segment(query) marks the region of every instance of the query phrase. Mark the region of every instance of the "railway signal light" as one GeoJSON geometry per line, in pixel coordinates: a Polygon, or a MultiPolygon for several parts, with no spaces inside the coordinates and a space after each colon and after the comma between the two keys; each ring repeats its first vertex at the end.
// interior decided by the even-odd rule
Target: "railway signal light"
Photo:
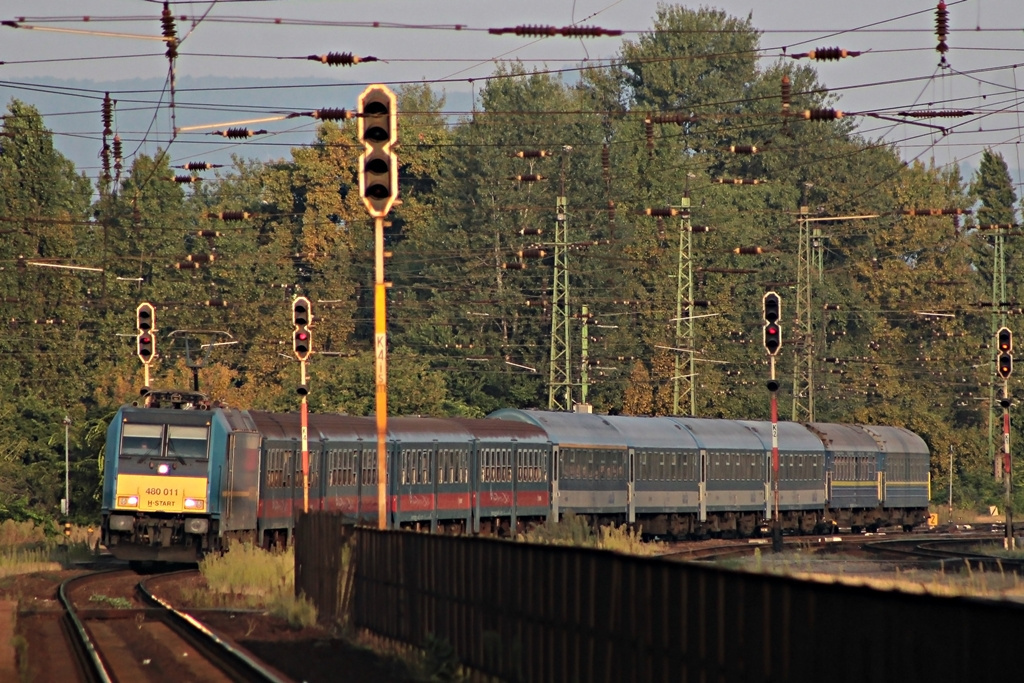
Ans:
{"type": "Polygon", "coordinates": [[[1010,329],[1006,327],[1002,327],[997,331],[998,348],[1000,353],[1007,354],[1013,351],[1013,344],[1012,333],[1010,329]]]}
{"type": "Polygon", "coordinates": [[[781,316],[781,300],[778,294],[773,291],[769,291],[763,297],[763,318],[766,323],[774,323],[778,322],[781,316]]]}
{"type": "Polygon", "coordinates": [[[763,296],[763,317],[766,323],[763,329],[763,345],[769,355],[774,356],[778,354],[782,344],[782,331],[778,322],[781,316],[781,299],[777,293],[770,291],[763,296]]]}
{"type": "Polygon", "coordinates": [[[145,302],[137,306],[137,328],[139,332],[145,332],[154,328],[155,322],[155,310],[152,304],[145,302]]]}
{"type": "Polygon", "coordinates": [[[309,299],[300,295],[294,299],[292,306],[292,315],[294,327],[293,338],[293,350],[298,360],[303,361],[307,360],[312,350],[312,336],[309,327],[311,320],[311,311],[309,299]]]}
{"type": "Polygon", "coordinates": [[[1013,363],[1012,356],[1007,353],[999,355],[997,366],[997,371],[1000,377],[1004,379],[1008,379],[1012,373],[1013,363]]]}
{"type": "Polygon", "coordinates": [[[151,303],[143,302],[137,308],[137,354],[144,365],[148,365],[154,357],[156,352],[155,329],[155,309],[151,303]]]}
{"type": "Polygon", "coordinates": [[[777,355],[782,343],[782,335],[780,326],[775,323],[770,323],[764,326],[764,336],[763,343],[768,354],[773,356],[777,355]]]}
{"type": "Polygon", "coordinates": [[[359,160],[359,179],[360,195],[370,215],[375,218],[381,218],[387,215],[397,198],[398,190],[397,169],[398,163],[397,156],[392,147],[397,140],[397,102],[394,93],[385,85],[371,85],[362,92],[358,100],[358,135],[365,148],[359,160]]]}

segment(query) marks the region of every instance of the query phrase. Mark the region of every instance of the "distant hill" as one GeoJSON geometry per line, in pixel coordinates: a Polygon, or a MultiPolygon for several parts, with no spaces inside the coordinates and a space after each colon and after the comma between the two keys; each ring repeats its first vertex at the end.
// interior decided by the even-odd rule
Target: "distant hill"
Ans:
{"type": "MultiPolygon", "coordinates": [[[[100,169],[101,135],[101,107],[104,91],[116,100],[115,128],[123,142],[124,155],[128,158],[137,151],[151,155],[171,139],[172,129],[193,126],[269,117],[279,114],[330,107],[353,108],[363,85],[327,79],[315,80],[233,78],[223,77],[184,77],[177,80],[175,120],[173,125],[166,107],[154,119],[152,103],[169,101],[162,78],[105,81],[45,79],[28,82],[0,81],[0,106],[5,111],[12,98],[34,105],[44,117],[46,126],[54,132],[55,145],[81,171],[94,178],[100,169]],[[140,149],[142,139],[152,142],[140,149]]],[[[305,117],[288,120],[245,124],[238,127],[267,130],[273,134],[238,142],[207,134],[224,126],[180,133],[171,148],[172,164],[200,161],[230,165],[232,155],[265,161],[287,157],[291,147],[311,142],[316,121],[305,117]]],[[[469,90],[446,92],[446,111],[463,112],[473,108],[469,90]]]]}

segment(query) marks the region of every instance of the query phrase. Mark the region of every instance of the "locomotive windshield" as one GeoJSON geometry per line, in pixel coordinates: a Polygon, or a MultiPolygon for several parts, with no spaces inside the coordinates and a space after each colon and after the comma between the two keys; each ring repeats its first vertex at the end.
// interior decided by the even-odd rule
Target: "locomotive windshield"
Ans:
{"type": "Polygon", "coordinates": [[[206,459],[208,455],[208,443],[209,427],[203,426],[166,425],[166,434],[164,425],[138,424],[125,423],[123,429],[120,456],[137,458],[160,457],[191,459],[206,459]]]}
{"type": "Polygon", "coordinates": [[[125,423],[123,427],[121,449],[120,456],[125,457],[156,457],[161,454],[162,426],[158,425],[132,424],[125,423]]]}
{"type": "Polygon", "coordinates": [[[168,425],[168,436],[167,455],[171,457],[200,458],[207,458],[208,427],[180,426],[168,425]]]}

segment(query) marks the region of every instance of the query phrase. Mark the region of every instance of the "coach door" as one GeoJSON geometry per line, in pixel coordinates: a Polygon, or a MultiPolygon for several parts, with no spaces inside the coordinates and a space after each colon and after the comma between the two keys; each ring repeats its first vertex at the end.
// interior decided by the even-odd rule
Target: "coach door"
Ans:
{"type": "Polygon", "coordinates": [[[629,447],[627,458],[627,498],[628,522],[632,525],[636,520],[636,513],[634,471],[635,450],[629,447]]]}
{"type": "Polygon", "coordinates": [[[699,515],[698,520],[704,523],[707,519],[707,489],[708,467],[708,457],[706,449],[700,449],[700,480],[698,485],[699,505],[699,515]]]}
{"type": "Polygon", "coordinates": [[[260,479],[260,434],[252,432],[234,432],[229,438],[227,481],[224,487],[224,508],[220,532],[242,530],[249,531],[256,528],[258,507],[260,479]]]}
{"type": "Polygon", "coordinates": [[[560,450],[558,446],[552,446],[551,453],[551,512],[550,521],[559,522],[559,512],[560,494],[559,490],[560,466],[560,450]]]}

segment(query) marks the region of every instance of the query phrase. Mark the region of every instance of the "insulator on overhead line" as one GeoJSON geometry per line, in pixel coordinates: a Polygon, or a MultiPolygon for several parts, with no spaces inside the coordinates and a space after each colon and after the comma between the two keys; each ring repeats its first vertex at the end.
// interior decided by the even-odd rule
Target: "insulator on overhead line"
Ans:
{"type": "Polygon", "coordinates": [[[520,175],[512,176],[512,179],[521,182],[535,182],[540,181],[545,179],[545,176],[538,174],[524,174],[520,175]]]}
{"type": "Polygon", "coordinates": [[[645,128],[646,146],[650,154],[653,153],[654,146],[653,129],[653,123],[650,113],[645,119],[645,128]]]}
{"type": "Polygon", "coordinates": [[[315,119],[326,121],[348,120],[356,118],[356,113],[342,108],[325,108],[312,111],[308,115],[315,119]]]}
{"type": "Polygon", "coordinates": [[[782,111],[784,115],[788,115],[790,110],[792,89],[791,82],[787,75],[783,75],[781,81],[781,91],[782,111]]]}
{"type": "Polygon", "coordinates": [[[545,150],[523,150],[515,152],[513,156],[524,159],[531,158],[544,158],[549,156],[552,154],[545,150]]]}
{"type": "Polygon", "coordinates": [[[1010,223],[997,223],[993,224],[985,224],[973,226],[979,230],[1009,230],[1018,227],[1014,224],[1010,223]]]}
{"type": "Polygon", "coordinates": [[[503,263],[502,268],[506,270],[525,270],[527,267],[525,263],[511,262],[513,263],[503,263]]]}
{"type": "Polygon", "coordinates": [[[767,251],[765,249],[759,246],[754,246],[752,247],[738,247],[733,249],[734,254],[756,255],[765,253],[767,251]]]}
{"type": "Polygon", "coordinates": [[[520,25],[515,27],[493,28],[488,29],[489,34],[494,35],[513,34],[517,36],[548,37],[558,36],[569,37],[582,37],[620,36],[624,32],[620,30],[581,26],[567,26],[561,27],[534,25],[520,25]]]}
{"type": "Polygon", "coordinates": [[[751,145],[733,145],[729,148],[731,153],[738,154],[758,154],[758,147],[751,145]]]}
{"type": "Polygon", "coordinates": [[[229,305],[228,301],[221,299],[211,299],[205,301],[205,305],[209,307],[228,307],[229,305]]]}
{"type": "Polygon", "coordinates": [[[544,232],[542,228],[533,228],[523,227],[519,232],[520,235],[540,235],[544,232]]]}
{"type": "Polygon", "coordinates": [[[678,209],[666,207],[664,208],[646,208],[640,212],[644,215],[658,217],[673,217],[678,215],[679,213],[678,209]]]}
{"type": "Polygon", "coordinates": [[[169,6],[169,2],[164,2],[161,17],[162,35],[166,38],[172,38],[176,37],[175,20],[169,6]]]}
{"type": "MultiPolygon", "coordinates": [[[[218,237],[222,234],[218,231],[208,230],[200,230],[195,232],[195,235],[198,236],[208,238],[218,237]]],[[[208,216],[213,217],[212,215],[208,214],[208,216]]]]}
{"type": "Polygon", "coordinates": [[[201,264],[197,262],[181,262],[173,264],[173,268],[180,270],[199,269],[201,266],[201,264]]]}
{"type": "Polygon", "coordinates": [[[615,300],[611,303],[618,305],[638,305],[641,303],[640,300],[630,300],[615,300]]]}
{"type": "Polygon", "coordinates": [[[202,263],[209,263],[216,260],[216,255],[212,253],[206,254],[190,254],[186,256],[186,261],[199,264],[202,263]]]}
{"type": "Polygon", "coordinates": [[[112,151],[115,171],[120,172],[122,165],[122,142],[119,136],[115,135],[112,142],[112,151]]]}
{"type": "Polygon", "coordinates": [[[225,221],[237,221],[246,220],[252,217],[252,214],[246,211],[220,211],[222,212],[208,213],[207,217],[211,219],[217,219],[225,221]]]}
{"type": "Polygon", "coordinates": [[[526,248],[516,252],[520,259],[527,258],[543,258],[548,254],[545,250],[538,248],[526,248]]]}
{"type": "Polygon", "coordinates": [[[258,135],[268,134],[268,131],[264,129],[255,131],[243,128],[229,128],[225,131],[215,131],[208,134],[211,135],[219,135],[231,139],[243,139],[258,135]]]}
{"type": "Polygon", "coordinates": [[[176,183],[181,184],[192,184],[201,180],[198,177],[189,175],[175,175],[172,180],[176,183]]]}
{"type": "Polygon", "coordinates": [[[608,200],[607,206],[608,218],[610,222],[614,221],[615,219],[616,206],[614,201],[608,200]]]}
{"type": "Polygon", "coordinates": [[[823,309],[824,310],[828,311],[829,310],[840,310],[840,304],[824,304],[823,309]]]}
{"type": "Polygon", "coordinates": [[[948,46],[946,42],[949,27],[948,18],[948,13],[945,2],[940,0],[936,8],[936,16],[935,20],[936,34],[938,41],[936,49],[942,56],[942,61],[945,60],[944,55],[948,50],[948,46]]]}
{"type": "Polygon", "coordinates": [[[372,56],[360,57],[348,52],[330,52],[323,55],[311,55],[307,56],[307,60],[312,61],[317,61],[329,66],[350,66],[361,63],[379,61],[378,58],[372,56]]]}
{"type": "Polygon", "coordinates": [[[603,172],[607,175],[610,170],[610,150],[609,146],[606,142],[602,147],[601,156],[601,163],[603,172]]]}
{"type": "Polygon", "coordinates": [[[816,121],[835,120],[843,118],[844,114],[842,111],[829,108],[824,108],[820,109],[814,109],[804,110],[800,115],[803,119],[808,120],[816,121]]]}
{"type": "Polygon", "coordinates": [[[190,162],[186,164],[172,167],[175,168],[179,168],[192,171],[207,170],[215,168],[222,168],[224,165],[213,164],[206,162],[190,162]]]}
{"type": "Polygon", "coordinates": [[[704,226],[690,226],[689,230],[692,233],[708,233],[712,231],[712,227],[706,225],[704,226]]]}
{"type": "Polygon", "coordinates": [[[700,120],[698,116],[681,114],[657,114],[653,115],[649,115],[646,120],[652,123],[665,124],[674,123],[681,126],[687,123],[693,123],[700,120]]]}
{"type": "Polygon", "coordinates": [[[765,181],[758,179],[736,178],[728,178],[720,177],[715,181],[719,184],[748,185],[757,185],[762,183],[765,181]]]}
{"type": "Polygon", "coordinates": [[[106,92],[103,101],[101,113],[101,117],[103,125],[103,135],[112,135],[113,100],[109,97],[109,92],[106,92]]]}
{"type": "Polygon", "coordinates": [[[956,215],[971,214],[972,210],[968,209],[952,208],[912,208],[898,211],[896,215],[919,216],[929,216],[956,215]]]}
{"type": "Polygon", "coordinates": [[[110,146],[105,144],[104,144],[101,150],[101,154],[102,176],[105,181],[109,181],[111,177],[110,154],[110,146]]]}
{"type": "Polygon", "coordinates": [[[549,306],[550,302],[544,299],[539,300],[525,300],[525,306],[530,307],[541,307],[545,308],[549,306]]]}
{"type": "Polygon", "coordinates": [[[976,112],[968,110],[919,110],[913,111],[909,110],[897,112],[899,116],[915,118],[954,118],[974,115],[976,112]]]}
{"type": "Polygon", "coordinates": [[[806,58],[818,61],[833,61],[848,57],[856,57],[862,54],[860,51],[852,51],[835,47],[829,48],[817,48],[805,53],[794,53],[789,56],[795,59],[806,58]]]}
{"type": "Polygon", "coordinates": [[[686,303],[691,306],[701,308],[706,308],[710,307],[712,302],[708,300],[695,300],[686,303]]]}

